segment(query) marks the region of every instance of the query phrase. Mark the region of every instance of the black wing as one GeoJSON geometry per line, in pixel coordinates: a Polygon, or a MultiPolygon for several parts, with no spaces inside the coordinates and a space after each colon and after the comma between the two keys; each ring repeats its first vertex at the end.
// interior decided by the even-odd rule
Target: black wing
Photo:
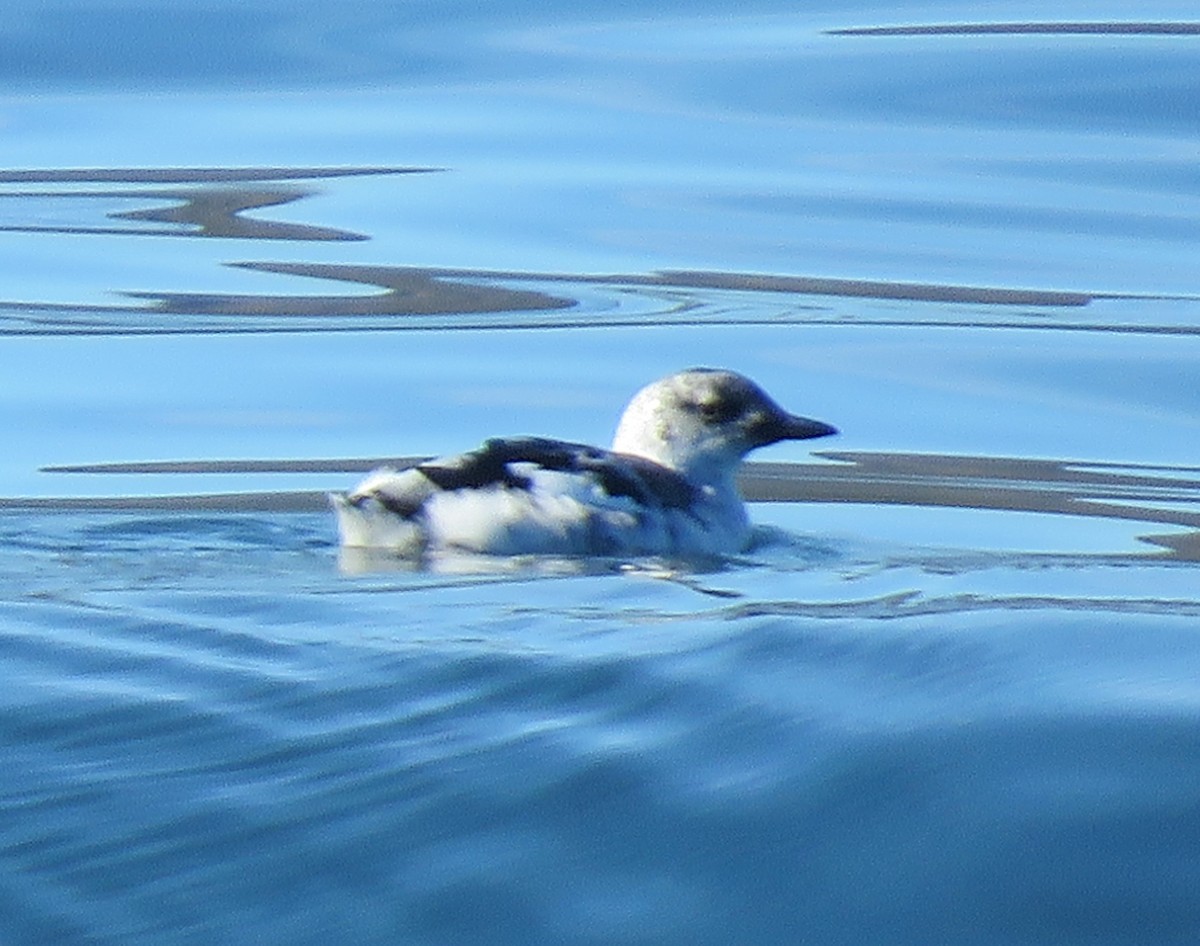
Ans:
{"type": "Polygon", "coordinates": [[[592,474],[610,496],[626,496],[643,505],[686,509],[697,497],[697,488],[679,473],[645,458],[615,453],[592,446],[536,437],[491,438],[478,449],[462,455],[421,464],[416,469],[441,490],[477,488],[494,485],[527,490],[531,485],[529,479],[511,469],[509,464],[528,463],[552,471],[592,474]]]}

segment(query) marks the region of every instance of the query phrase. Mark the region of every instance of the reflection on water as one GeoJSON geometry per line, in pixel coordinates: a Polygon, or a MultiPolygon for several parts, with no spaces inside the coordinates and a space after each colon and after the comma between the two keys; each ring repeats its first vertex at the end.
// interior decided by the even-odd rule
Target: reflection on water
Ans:
{"type": "Polygon", "coordinates": [[[0,226],[0,429],[0,745],[0,942],[16,944],[407,944],[728,946],[743,943],[1192,944],[1200,927],[1200,637],[1200,480],[1196,370],[1200,333],[1197,33],[1185,3],[1145,0],[1125,22],[1088,0],[1010,1],[988,21],[949,1],[732,5],[717,0],[418,2],[10,0],[0,31],[0,165],[0,226]],[[741,477],[758,529],[746,555],[716,562],[436,562],[459,576],[339,551],[325,496],[372,466],[520,430],[603,442],[615,404],[651,377],[695,363],[734,366],[845,432],[826,453],[776,448],[741,477]]]}
{"type": "Polygon", "coordinates": [[[1200,34],[1200,23],[1188,22],[1046,22],[929,24],[905,26],[881,26],[833,29],[825,31],[832,35],[853,36],[1015,35],[1155,35],[1184,36],[1200,34]]]}
{"type": "Polygon", "coordinates": [[[0,183],[66,183],[174,184],[191,186],[165,190],[132,186],[114,191],[87,189],[51,192],[28,190],[0,193],[0,199],[26,204],[26,216],[33,221],[40,217],[40,205],[49,201],[168,201],[173,206],[113,212],[107,215],[114,220],[142,221],[168,225],[163,227],[56,226],[37,223],[0,225],[0,232],[64,234],[82,236],[183,236],[238,239],[321,241],[349,241],[370,239],[367,235],[320,226],[269,221],[241,216],[246,212],[288,204],[308,196],[312,191],[281,186],[281,181],[387,174],[427,173],[435,169],[419,168],[230,168],[114,169],[57,169],[0,171],[0,183]]]}
{"type": "Polygon", "coordinates": [[[351,240],[368,239],[363,235],[327,228],[271,222],[240,217],[243,212],[290,203],[305,197],[306,191],[274,188],[257,190],[241,189],[196,191],[192,190],[128,191],[92,191],[86,194],[74,194],[70,192],[30,192],[13,195],[0,194],[0,200],[18,198],[24,201],[38,202],[83,197],[93,201],[120,200],[159,200],[173,202],[174,206],[114,212],[107,215],[114,220],[142,221],[169,225],[165,227],[109,227],[26,225],[5,225],[0,231],[24,233],[55,233],[96,236],[115,235],[219,237],[228,238],[297,240],[351,240]]]}
{"type": "MultiPolygon", "coordinates": [[[[227,332],[570,328],[675,324],[681,325],[760,324],[981,327],[1200,335],[1200,298],[848,280],[805,276],[687,271],[596,276],[328,263],[239,262],[226,264],[241,270],[375,287],[383,291],[372,294],[252,294],[122,291],[122,296],[143,301],[138,305],[101,305],[0,301],[0,334],[167,334],[183,332],[227,332]],[[892,301],[915,303],[903,309],[872,304],[892,301]]],[[[259,222],[223,216],[205,223],[203,235],[295,240],[353,240],[367,237],[316,226],[259,222]]],[[[129,218],[199,222],[236,204],[238,210],[252,205],[247,194],[191,199],[181,208],[124,213],[129,218]]],[[[256,194],[254,206],[288,203],[300,195],[256,194]]],[[[131,232],[96,228],[79,233],[131,232]]]]}
{"type": "MultiPolygon", "coordinates": [[[[774,274],[687,270],[619,274],[565,273],[300,261],[226,263],[237,270],[378,288],[381,292],[311,295],[124,291],[137,305],[83,305],[0,301],[0,329],[22,334],[95,334],[407,328],[546,328],[715,323],[823,324],[848,327],[928,326],[1200,334],[1200,297],[1134,296],[1083,290],[1029,289],[774,274]]],[[[747,499],[1002,510],[1200,527],[1192,468],[1106,467],[1103,463],[856,451],[819,454],[834,464],[749,464],[742,482],[747,499]]],[[[111,220],[158,224],[153,228],[16,224],[0,228],[12,233],[56,233],[73,237],[150,236],[305,243],[363,241],[375,235],[306,222],[261,219],[255,212],[275,207],[296,214],[319,192],[310,182],[429,173],[433,167],[310,167],[27,170],[0,173],[0,180],[12,185],[65,184],[76,190],[18,190],[2,196],[29,207],[29,220],[38,220],[38,201],[165,201],[169,206],[111,211],[111,220]],[[120,184],[122,189],[96,189],[99,184],[120,184]]],[[[261,492],[1,501],[12,508],[310,511],[326,507],[321,491],[261,492]]],[[[51,467],[53,473],[303,473],[363,471],[384,462],[405,466],[412,458],[319,461],[219,460],[112,463],[51,467]]],[[[1150,538],[1178,559],[1196,557],[1195,532],[1150,538]]],[[[957,29],[922,26],[917,33],[957,29]]]]}
{"type": "MultiPolygon", "coordinates": [[[[820,451],[816,455],[832,463],[807,464],[747,462],[738,484],[749,502],[848,503],[1010,511],[1135,521],[1200,529],[1200,469],[993,457],[820,451]]],[[[24,500],[0,498],[0,508],[257,511],[309,512],[328,508],[324,492],[271,492],[260,493],[24,500]]],[[[402,469],[430,459],[426,457],[380,457],[320,461],[218,460],[95,464],[47,467],[49,473],[99,474],[362,473],[383,465],[402,469]]],[[[1193,561],[1200,552],[1200,532],[1143,537],[1167,550],[1171,557],[1193,561]]]]}
{"type": "MultiPolygon", "coordinates": [[[[433,172],[435,168],[367,166],[331,167],[230,167],[67,168],[21,169],[0,169],[0,183],[69,183],[84,184],[107,183],[142,184],[221,184],[262,182],[269,183],[287,180],[317,179],[433,172]]],[[[140,191],[129,191],[136,196],[140,191]]]]}
{"type": "MultiPolygon", "coordinates": [[[[243,261],[229,264],[241,270],[377,287],[382,292],[313,295],[122,291],[138,305],[86,305],[34,301],[0,301],[0,333],[39,334],[323,329],[560,327],[676,323],[784,323],[1083,328],[1192,333],[1200,330],[1200,298],[1119,294],[1100,291],[1014,288],[836,278],[826,276],[677,270],[606,275],[315,262],[243,261]],[[1099,300],[1108,303],[1107,310],[1081,318],[1062,311],[1090,307],[1099,300]],[[915,303],[903,309],[854,306],[854,301],[915,303]],[[506,314],[510,317],[473,320],[470,316],[506,314]],[[639,297],[636,307],[618,300],[639,297]]],[[[128,183],[127,190],[15,191],[0,197],[29,206],[29,220],[38,220],[38,202],[170,201],[170,206],[110,211],[110,220],[159,224],[153,227],[19,223],[0,226],[0,232],[78,236],[163,236],[291,242],[363,241],[374,236],[315,223],[263,220],[253,211],[295,205],[318,192],[281,182],[431,172],[432,168],[246,168],[26,170],[0,173],[0,181],[19,183],[128,183]],[[189,186],[149,189],[132,185],[166,183],[189,186]]]]}

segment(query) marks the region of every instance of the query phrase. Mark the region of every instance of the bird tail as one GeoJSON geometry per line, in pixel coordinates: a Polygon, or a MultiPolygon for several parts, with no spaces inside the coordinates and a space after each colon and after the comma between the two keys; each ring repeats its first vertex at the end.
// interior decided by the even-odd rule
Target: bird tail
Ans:
{"type": "Polygon", "coordinates": [[[357,497],[353,500],[341,493],[329,493],[328,498],[336,516],[340,544],[347,548],[364,548],[385,550],[403,555],[419,554],[424,544],[423,534],[418,524],[389,510],[376,499],[369,497],[357,497]]]}

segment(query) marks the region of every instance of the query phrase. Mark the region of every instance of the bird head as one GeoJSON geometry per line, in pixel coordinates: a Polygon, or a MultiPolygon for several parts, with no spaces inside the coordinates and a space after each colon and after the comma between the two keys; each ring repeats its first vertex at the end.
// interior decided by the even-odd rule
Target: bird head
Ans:
{"type": "Polygon", "coordinates": [[[754,449],[784,440],[810,439],[837,433],[829,424],[788,413],[751,380],[733,371],[704,368],[693,368],[665,377],[643,388],[633,398],[621,417],[613,443],[613,451],[646,457],[703,482],[731,476],[744,456],[754,449]]]}

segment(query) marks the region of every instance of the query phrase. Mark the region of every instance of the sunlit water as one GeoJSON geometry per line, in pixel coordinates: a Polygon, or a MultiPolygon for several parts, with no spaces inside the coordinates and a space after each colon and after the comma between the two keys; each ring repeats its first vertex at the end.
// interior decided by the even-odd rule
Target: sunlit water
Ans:
{"type": "Polygon", "coordinates": [[[1194,943],[1200,935],[1200,539],[1200,465],[1197,455],[1199,29],[1188,4],[992,4],[973,12],[949,4],[679,5],[144,3],[125,6],[15,3],[0,32],[0,272],[0,578],[1,738],[0,939],[6,943],[1194,943]],[[791,409],[838,424],[838,439],[764,450],[743,483],[758,527],[752,548],[727,562],[395,559],[338,554],[323,491],[348,487],[373,460],[462,450],[493,434],[535,433],[606,443],[625,398],[647,380],[690,364],[722,364],[748,373],[791,409]]]}

